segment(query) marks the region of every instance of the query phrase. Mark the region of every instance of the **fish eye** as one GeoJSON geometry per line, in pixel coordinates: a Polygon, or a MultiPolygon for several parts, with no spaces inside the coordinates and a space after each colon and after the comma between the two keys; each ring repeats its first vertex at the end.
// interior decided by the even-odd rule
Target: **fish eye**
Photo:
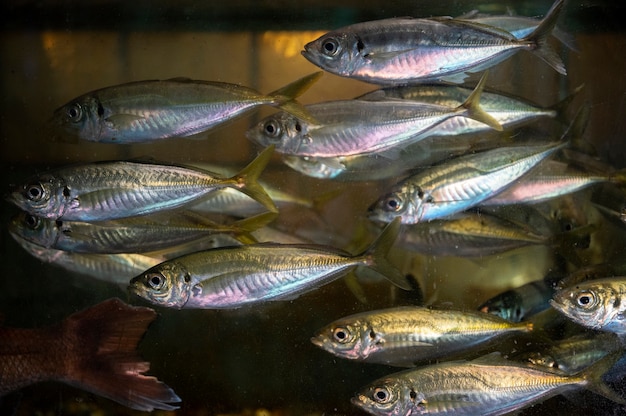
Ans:
{"type": "Polygon", "coordinates": [[[156,290],[161,290],[164,286],[166,281],[163,275],[159,273],[151,273],[146,276],[146,278],[147,282],[151,289],[156,290]]]}
{"type": "Polygon", "coordinates": [[[582,292],[581,292],[577,295],[576,300],[577,305],[585,309],[586,309],[590,308],[594,306],[596,302],[596,298],[592,291],[584,291],[582,292]]]}
{"type": "Polygon", "coordinates": [[[31,229],[37,229],[41,222],[40,218],[39,217],[28,214],[27,213],[24,217],[23,221],[26,226],[31,229]]]}
{"type": "Polygon", "coordinates": [[[339,52],[340,48],[339,42],[334,38],[327,38],[322,41],[322,53],[328,56],[334,56],[339,52]]]}
{"type": "Polygon", "coordinates": [[[389,195],[384,201],[384,209],[389,212],[396,212],[400,211],[403,207],[404,205],[404,201],[397,195],[389,195]]]}
{"type": "Polygon", "coordinates": [[[280,124],[275,120],[269,120],[264,124],[263,129],[264,133],[267,137],[272,138],[278,138],[281,134],[282,130],[280,124]]]}
{"type": "Polygon", "coordinates": [[[339,327],[338,327],[333,330],[333,339],[339,343],[347,343],[351,339],[350,332],[347,328],[339,327]]]}
{"type": "Polygon", "coordinates": [[[81,105],[77,103],[74,103],[67,109],[66,114],[70,121],[76,122],[81,120],[83,112],[82,109],[81,105]]]}
{"type": "Polygon", "coordinates": [[[372,397],[378,403],[382,404],[387,403],[389,402],[391,398],[391,394],[387,388],[385,387],[379,387],[375,389],[374,389],[372,397]]]}
{"type": "Polygon", "coordinates": [[[35,184],[32,184],[27,187],[25,191],[26,191],[26,197],[30,200],[36,202],[41,200],[45,194],[43,186],[39,183],[35,184]]]}

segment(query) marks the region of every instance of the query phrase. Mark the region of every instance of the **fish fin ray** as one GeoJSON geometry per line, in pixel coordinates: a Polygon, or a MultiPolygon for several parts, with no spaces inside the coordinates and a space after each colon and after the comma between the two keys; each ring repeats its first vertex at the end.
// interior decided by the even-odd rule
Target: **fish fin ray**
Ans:
{"type": "Polygon", "coordinates": [[[397,286],[405,290],[411,290],[412,287],[403,274],[394,266],[388,261],[387,256],[393,245],[400,231],[401,223],[401,219],[397,217],[383,229],[381,233],[365,252],[361,256],[365,258],[366,265],[371,269],[380,274],[397,286]]]}
{"type": "Polygon", "coordinates": [[[520,40],[521,43],[530,42],[534,47],[531,51],[558,72],[563,75],[568,75],[562,60],[551,47],[548,42],[564,4],[564,0],[557,0],[552,6],[535,30],[528,35],[520,40]]]}
{"type": "Polygon", "coordinates": [[[492,116],[483,110],[483,109],[480,105],[480,100],[489,71],[485,71],[475,88],[463,104],[456,109],[464,112],[467,117],[483,123],[498,131],[502,131],[503,129],[502,125],[492,116]]]}
{"type": "Polygon", "coordinates": [[[268,94],[268,96],[276,101],[276,106],[300,119],[301,119],[311,124],[317,125],[319,123],[308,111],[303,105],[296,100],[297,97],[301,95],[311,87],[322,75],[324,71],[319,71],[297,80],[279,89],[268,94]]]}
{"type": "Polygon", "coordinates": [[[271,212],[277,213],[278,209],[273,201],[259,182],[258,178],[269,162],[272,156],[274,149],[274,144],[264,150],[248,165],[244,168],[236,175],[229,179],[232,187],[249,196],[264,206],[271,212]]]}
{"type": "Polygon", "coordinates": [[[66,383],[110,399],[136,410],[151,411],[155,409],[174,410],[178,407],[167,403],[177,403],[181,401],[174,391],[155,377],[143,375],[149,370],[150,364],[141,360],[136,349],[148,326],[156,318],[156,313],[150,308],[129,306],[117,298],[113,298],[71,316],[63,323],[63,332],[70,347],[68,352],[76,363],[70,366],[63,379],[66,383]]]}

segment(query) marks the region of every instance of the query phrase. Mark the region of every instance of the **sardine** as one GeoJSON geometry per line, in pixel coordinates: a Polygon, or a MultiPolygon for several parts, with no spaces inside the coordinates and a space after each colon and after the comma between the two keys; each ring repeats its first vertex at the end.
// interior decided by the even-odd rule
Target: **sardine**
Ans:
{"type": "Polygon", "coordinates": [[[473,207],[502,191],[553,153],[565,145],[565,142],[541,146],[528,146],[501,148],[464,156],[447,161],[409,177],[392,187],[391,191],[382,197],[369,208],[369,216],[372,220],[387,222],[396,217],[401,217],[403,223],[415,223],[447,217],[473,207]]]}
{"type": "Polygon", "coordinates": [[[190,80],[181,78],[166,80],[140,81],[105,88],[88,93],[75,99],[55,111],[51,124],[54,128],[62,130],[61,139],[71,141],[85,140],[94,142],[131,144],[148,142],[175,137],[187,137],[203,132],[245,113],[261,105],[271,105],[281,108],[309,121],[314,121],[300,104],[294,99],[304,92],[321,76],[322,72],[316,72],[267,95],[263,95],[253,89],[235,84],[216,82],[190,80]]]}
{"type": "Polygon", "coordinates": [[[557,310],[575,322],[588,328],[616,333],[621,335],[626,333],[626,277],[614,277],[583,282],[558,290],[550,303],[557,310]]]}
{"type": "Polygon", "coordinates": [[[468,311],[439,310],[422,307],[398,307],[394,308],[361,313],[342,318],[321,329],[311,340],[313,344],[338,357],[367,362],[398,366],[413,366],[417,363],[444,357],[463,351],[510,333],[532,331],[533,323],[512,323],[495,316],[468,311]]]}
{"type": "Polygon", "coordinates": [[[179,408],[169,403],[177,403],[181,401],[174,391],[155,377],[143,375],[149,370],[150,364],[139,357],[136,348],[148,326],[157,316],[151,308],[129,306],[118,299],[113,298],[67,317],[62,323],[48,327],[35,329],[0,327],[0,396],[32,384],[45,381],[59,381],[107,398],[135,410],[150,411],[157,409],[172,411],[179,408]]]}
{"type": "Polygon", "coordinates": [[[337,279],[359,265],[371,268],[404,289],[412,289],[404,277],[385,257],[390,249],[399,231],[399,221],[395,221],[387,227],[365,253],[354,256],[338,250],[318,245],[254,244],[243,246],[213,249],[187,255],[160,264],[131,280],[129,291],[157,305],[178,308],[193,308],[216,309],[233,308],[270,301],[291,299],[337,279]]]}
{"type": "Polygon", "coordinates": [[[371,383],[352,399],[352,403],[367,412],[376,415],[410,416],[415,415],[449,415],[454,414],[492,416],[513,412],[564,392],[581,388],[586,388],[619,403],[626,402],[601,381],[601,376],[612,366],[616,359],[613,355],[606,357],[587,369],[573,375],[552,371],[546,368],[527,365],[506,360],[494,353],[470,362],[448,362],[395,373],[371,383]]]}
{"type": "Polygon", "coordinates": [[[269,161],[274,149],[270,146],[238,174],[228,179],[208,172],[175,166],[130,162],[103,162],[63,168],[33,177],[10,194],[8,200],[32,215],[45,218],[74,221],[102,221],[147,214],[169,209],[177,208],[198,200],[213,191],[227,187],[232,187],[252,197],[273,212],[278,211],[271,199],[256,180],[269,161]]]}
{"type": "Polygon", "coordinates": [[[334,157],[370,154],[394,155],[407,146],[431,135],[437,135],[442,122],[459,117],[469,117],[490,128],[501,130],[500,124],[480,107],[479,100],[486,78],[486,72],[474,90],[468,94],[465,101],[454,106],[450,106],[407,100],[339,100],[310,105],[306,107],[309,112],[319,123],[312,124],[284,112],[267,117],[247,132],[247,137],[263,146],[275,145],[277,153],[294,156],[319,157],[334,157]]]}
{"type": "Polygon", "coordinates": [[[559,73],[565,75],[566,71],[561,59],[552,50],[547,41],[564,4],[564,0],[557,0],[542,21],[532,33],[521,39],[499,28],[474,22],[443,17],[426,19],[406,18],[392,18],[354,24],[325,34],[316,40],[305,45],[303,56],[315,65],[334,74],[377,84],[394,85],[414,84],[426,81],[449,81],[455,83],[462,83],[468,72],[479,72],[500,62],[521,50],[531,51],[559,73]]]}
{"type": "Polygon", "coordinates": [[[229,233],[242,238],[247,242],[251,239],[250,233],[275,219],[277,213],[267,213],[228,224],[215,223],[190,212],[176,213],[158,216],[144,216],[101,222],[66,221],[35,217],[24,212],[15,216],[9,225],[10,231],[29,241],[42,247],[79,253],[107,254],[126,253],[142,253],[162,250],[208,237],[217,233],[229,233]]]}

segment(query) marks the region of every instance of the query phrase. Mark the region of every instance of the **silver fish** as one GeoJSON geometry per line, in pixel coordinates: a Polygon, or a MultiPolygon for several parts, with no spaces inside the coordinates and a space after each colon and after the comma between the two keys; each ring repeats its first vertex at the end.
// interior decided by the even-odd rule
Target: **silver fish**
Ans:
{"type": "MultiPolygon", "coordinates": [[[[540,118],[554,118],[560,116],[582,89],[580,86],[570,95],[552,106],[543,108],[517,97],[494,91],[483,91],[480,100],[481,109],[495,119],[505,130],[529,123],[540,118]]],[[[391,99],[408,100],[451,107],[459,107],[472,91],[469,87],[444,84],[432,84],[427,85],[391,87],[375,90],[358,97],[359,100],[387,100],[391,99]]],[[[444,135],[475,134],[481,132],[486,132],[492,128],[481,122],[468,117],[455,117],[444,121],[438,126],[436,131],[437,135],[444,135]]]]}
{"type": "MultiPolygon", "coordinates": [[[[517,38],[521,39],[531,34],[541,22],[541,20],[531,17],[511,15],[491,15],[478,13],[477,10],[455,18],[460,19],[470,20],[477,23],[499,28],[510,33],[517,38]]],[[[556,39],[562,43],[569,49],[575,51],[579,50],[576,41],[572,34],[562,31],[558,26],[553,29],[552,34],[556,39]]]]}
{"type": "Polygon", "coordinates": [[[485,73],[476,87],[467,97],[465,101],[454,107],[408,100],[339,100],[310,105],[306,107],[309,112],[318,122],[313,124],[284,112],[267,117],[247,132],[247,137],[263,146],[275,145],[277,152],[285,155],[315,157],[332,157],[368,154],[397,154],[401,149],[430,135],[437,135],[442,122],[456,117],[469,117],[497,130],[503,129],[499,123],[490,115],[483,111],[479,104],[480,96],[488,73],[485,73]]]}
{"type": "Polygon", "coordinates": [[[105,88],[88,93],[75,99],[55,111],[51,124],[54,128],[62,130],[61,139],[69,141],[85,140],[94,142],[131,144],[148,142],[175,137],[187,137],[203,132],[245,113],[261,105],[272,105],[294,113],[300,117],[312,121],[302,106],[295,101],[295,97],[303,93],[321,76],[321,72],[316,72],[267,95],[263,95],[253,89],[235,84],[184,79],[159,80],[134,82],[105,88]]]}
{"type": "Polygon", "coordinates": [[[554,293],[553,287],[544,279],[533,281],[518,287],[501,293],[486,301],[478,307],[478,311],[491,314],[513,322],[519,322],[528,318],[537,313],[544,311],[550,307],[549,302],[554,293]]]}
{"type": "Polygon", "coordinates": [[[283,155],[282,158],[284,163],[293,169],[307,176],[322,179],[331,179],[337,181],[369,181],[397,177],[417,167],[430,166],[450,157],[459,156],[469,152],[485,150],[497,147],[500,142],[499,138],[490,137],[485,134],[470,136],[430,136],[410,145],[405,148],[393,159],[382,157],[378,154],[370,154],[327,158],[283,155]]]}
{"type": "Polygon", "coordinates": [[[495,353],[470,362],[448,362],[395,373],[371,383],[352,399],[352,403],[367,412],[375,415],[396,416],[431,415],[470,415],[493,416],[508,413],[531,405],[564,392],[581,388],[586,388],[617,402],[624,404],[624,400],[601,381],[601,377],[614,363],[617,358],[613,355],[606,357],[590,367],[573,375],[557,372],[538,366],[537,367],[505,360],[495,353]]]}
{"type": "Polygon", "coordinates": [[[425,223],[412,224],[407,226],[399,239],[398,244],[409,250],[428,255],[439,256],[472,257],[493,255],[529,245],[548,244],[552,241],[552,235],[544,235],[491,214],[480,212],[464,212],[447,219],[435,220],[425,223]]]}
{"type": "Polygon", "coordinates": [[[271,211],[276,212],[276,207],[264,190],[257,182],[257,178],[270,160],[273,149],[269,147],[238,174],[227,179],[204,171],[174,166],[129,162],[104,162],[63,168],[36,176],[20,186],[9,195],[8,199],[22,209],[33,215],[45,218],[75,221],[101,221],[153,213],[160,211],[179,207],[198,200],[213,191],[227,187],[233,187],[257,200],[271,211]]]}
{"type": "Polygon", "coordinates": [[[536,29],[526,37],[518,39],[510,33],[495,27],[474,22],[443,17],[426,19],[406,18],[395,18],[359,23],[330,32],[307,44],[302,54],[306,59],[323,69],[334,74],[377,84],[394,85],[414,84],[426,81],[449,81],[455,83],[461,83],[469,72],[479,72],[500,62],[521,50],[531,51],[561,74],[565,75],[566,71],[561,60],[548,45],[547,41],[565,1],[557,0],[536,29]]]}
{"type": "Polygon", "coordinates": [[[525,203],[539,203],[587,188],[600,183],[607,182],[619,184],[626,181],[623,172],[595,174],[567,171],[565,164],[553,161],[547,161],[546,163],[502,192],[482,202],[480,206],[498,206],[525,203]]]}
{"type": "Polygon", "coordinates": [[[442,163],[410,177],[393,186],[391,190],[369,208],[369,218],[377,221],[388,222],[397,217],[401,217],[403,223],[417,223],[447,217],[478,205],[483,201],[499,193],[565,144],[559,143],[549,145],[500,148],[459,157],[442,163]]]}
{"type": "Polygon", "coordinates": [[[164,257],[132,253],[114,254],[96,254],[74,253],[61,250],[46,248],[30,242],[11,232],[12,237],[31,255],[39,260],[64,269],[68,271],[118,285],[125,288],[131,279],[138,274],[164,261],[164,257]]]}
{"type": "Polygon", "coordinates": [[[550,303],[557,310],[578,324],[593,329],[612,332],[621,335],[626,333],[626,277],[614,277],[583,282],[558,290],[550,303]]]}
{"type": "Polygon", "coordinates": [[[319,330],[311,340],[313,344],[338,357],[367,362],[398,366],[413,366],[419,362],[440,358],[469,349],[478,345],[510,333],[532,331],[533,323],[512,323],[495,316],[469,311],[439,310],[420,307],[397,307],[393,308],[361,313],[342,318],[319,330]]]}
{"type": "Polygon", "coordinates": [[[62,221],[36,217],[23,212],[13,218],[9,226],[10,231],[29,241],[42,247],[79,253],[106,254],[129,253],[142,253],[162,250],[194,241],[204,239],[218,233],[230,233],[243,239],[247,242],[256,241],[248,234],[275,219],[277,213],[268,213],[227,224],[216,223],[190,212],[176,213],[161,216],[157,215],[134,217],[102,222],[62,221]]]}
{"type": "Polygon", "coordinates": [[[551,368],[571,374],[581,371],[600,359],[610,354],[623,350],[618,335],[606,332],[600,333],[577,335],[566,339],[560,340],[545,348],[522,352],[511,357],[513,359],[551,368]]]}
{"type": "Polygon", "coordinates": [[[233,308],[270,301],[292,299],[304,293],[315,289],[338,278],[360,265],[371,268],[406,290],[411,288],[401,273],[387,261],[385,256],[391,247],[399,231],[400,223],[396,221],[386,228],[368,250],[356,256],[334,249],[317,245],[255,244],[244,246],[213,249],[184,256],[162,263],[131,280],[129,291],[157,305],[178,308],[193,308],[216,309],[233,308]]]}

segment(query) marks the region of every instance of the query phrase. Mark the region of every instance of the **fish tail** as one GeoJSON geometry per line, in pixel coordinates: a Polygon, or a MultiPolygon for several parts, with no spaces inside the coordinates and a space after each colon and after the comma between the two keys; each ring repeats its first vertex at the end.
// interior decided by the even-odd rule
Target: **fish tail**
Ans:
{"type": "Polygon", "coordinates": [[[567,111],[570,107],[575,99],[585,87],[585,84],[581,84],[570,94],[558,102],[547,108],[552,111],[553,111],[557,119],[565,124],[569,124],[571,122],[567,117],[567,111]]]}
{"type": "Polygon", "coordinates": [[[265,212],[249,218],[242,219],[231,224],[231,226],[237,234],[235,238],[243,244],[249,244],[258,243],[257,239],[250,233],[265,226],[274,220],[279,215],[275,212],[265,212]]]}
{"type": "Polygon", "coordinates": [[[502,131],[503,127],[496,119],[486,112],[483,109],[480,105],[480,100],[489,71],[485,71],[475,88],[463,104],[457,108],[458,111],[463,112],[463,115],[470,118],[483,123],[498,131],[502,131]]]}
{"type": "Polygon", "coordinates": [[[584,387],[619,404],[626,404],[626,400],[619,395],[603,382],[602,377],[622,356],[622,351],[619,350],[605,356],[590,366],[573,375],[582,378],[584,387]]]}
{"type": "Polygon", "coordinates": [[[261,204],[273,213],[279,212],[273,201],[262,186],[258,182],[258,178],[269,162],[274,150],[274,144],[264,150],[248,165],[237,174],[230,179],[232,187],[249,196],[261,204]]]}
{"type": "Polygon", "coordinates": [[[372,270],[383,276],[397,286],[406,290],[411,290],[412,287],[401,272],[393,265],[388,261],[387,256],[393,245],[400,231],[401,224],[399,216],[386,226],[381,233],[365,252],[360,256],[364,258],[364,263],[372,270]]]}
{"type": "Polygon", "coordinates": [[[552,33],[564,4],[564,0],[557,0],[552,6],[536,29],[526,37],[520,40],[520,43],[530,43],[532,52],[558,72],[563,75],[567,74],[565,67],[561,59],[548,44],[548,39],[552,33]]]}
{"type": "Polygon", "coordinates": [[[300,119],[312,124],[319,124],[311,114],[306,109],[302,104],[298,102],[295,98],[301,95],[306,91],[321,77],[323,73],[321,70],[293,82],[279,89],[268,94],[268,96],[272,98],[276,104],[276,106],[300,119]]]}
{"type": "Polygon", "coordinates": [[[155,319],[156,313],[150,308],[129,306],[117,298],[113,298],[71,316],[63,323],[63,336],[68,349],[66,356],[68,362],[66,366],[67,372],[63,378],[64,382],[110,399],[133,409],[144,411],[151,411],[155,409],[174,410],[179,408],[168,403],[177,403],[181,401],[172,389],[154,377],[143,375],[149,370],[150,364],[141,360],[136,349],[149,324],[155,319]]]}

